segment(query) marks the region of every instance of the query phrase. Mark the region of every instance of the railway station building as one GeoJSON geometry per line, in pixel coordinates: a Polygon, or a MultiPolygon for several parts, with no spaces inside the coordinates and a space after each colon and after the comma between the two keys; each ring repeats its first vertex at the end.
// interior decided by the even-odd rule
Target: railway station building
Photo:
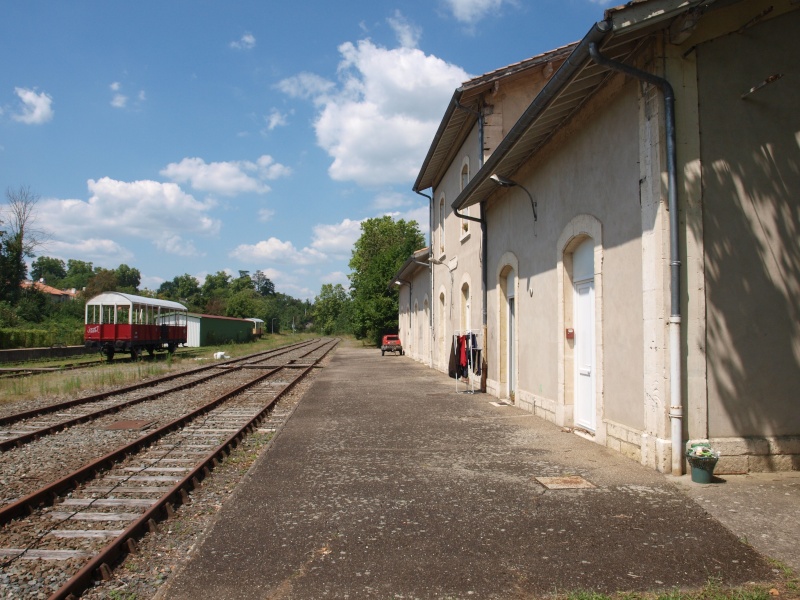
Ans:
{"type": "Polygon", "coordinates": [[[578,42],[471,79],[454,92],[413,187],[430,201],[430,247],[413,255],[399,273],[401,335],[409,356],[447,373],[455,339],[474,334],[482,359],[469,375],[482,390],[659,471],[682,473],[688,443],[707,439],[721,454],[717,473],[800,469],[800,126],[800,36],[800,5],[792,1],[638,0],[608,11],[578,42]]]}

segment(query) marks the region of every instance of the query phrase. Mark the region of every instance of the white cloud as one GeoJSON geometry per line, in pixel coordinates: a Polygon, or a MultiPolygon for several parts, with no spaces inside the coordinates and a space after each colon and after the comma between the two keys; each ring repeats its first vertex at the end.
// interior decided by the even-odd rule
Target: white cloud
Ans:
{"type": "Polygon", "coordinates": [[[336,86],[314,75],[304,74],[282,81],[278,87],[290,96],[312,99],[319,108],[315,126],[318,144],[334,159],[328,173],[334,180],[355,182],[362,185],[378,185],[392,183],[407,183],[414,178],[453,90],[470,76],[462,69],[412,47],[388,49],[377,46],[367,39],[354,44],[349,42],[338,47],[342,57],[339,66],[340,83],[336,86]]]}
{"type": "Polygon", "coordinates": [[[255,263],[266,262],[293,265],[306,265],[318,263],[326,260],[326,256],[314,248],[305,248],[299,250],[289,241],[283,241],[271,236],[268,240],[258,242],[254,245],[242,244],[237,247],[228,255],[248,263],[255,263]]]}
{"type": "Polygon", "coordinates": [[[113,96],[111,101],[111,105],[115,108],[125,108],[127,104],[128,98],[122,94],[118,93],[113,96]]]}
{"type": "Polygon", "coordinates": [[[319,277],[321,284],[327,283],[334,284],[342,284],[345,290],[349,289],[349,280],[346,273],[339,271],[335,271],[319,277]]]}
{"type": "Polygon", "coordinates": [[[196,190],[231,196],[243,193],[256,193],[263,194],[270,191],[270,187],[263,182],[267,180],[272,180],[291,174],[291,169],[274,161],[270,155],[263,155],[255,161],[236,161],[207,163],[201,158],[185,158],[179,163],[171,163],[159,173],[178,183],[189,183],[196,190]]]}
{"type": "Polygon", "coordinates": [[[404,219],[406,222],[414,220],[418,224],[419,228],[423,235],[427,241],[429,230],[429,210],[428,206],[422,206],[405,211],[386,212],[385,215],[391,216],[394,220],[404,219]]]}
{"type": "Polygon", "coordinates": [[[249,50],[255,47],[256,43],[256,39],[254,35],[249,32],[245,32],[239,40],[234,41],[230,43],[230,47],[235,49],[242,50],[249,50]]]}
{"type": "Polygon", "coordinates": [[[274,210],[266,208],[258,210],[258,220],[261,222],[266,222],[270,220],[274,216],[275,212],[274,210]]]}
{"type": "Polygon", "coordinates": [[[384,211],[389,210],[396,210],[417,204],[417,202],[407,194],[396,192],[385,192],[376,196],[372,203],[373,208],[384,211]]]}
{"type": "Polygon", "coordinates": [[[399,10],[396,10],[394,16],[389,18],[388,22],[394,31],[401,46],[405,48],[417,48],[421,34],[421,28],[412,24],[403,16],[399,10]]]}
{"type": "Polygon", "coordinates": [[[309,288],[294,284],[288,283],[284,283],[280,284],[276,284],[276,290],[280,292],[301,300],[313,300],[317,293],[309,288]]]}
{"type": "Polygon", "coordinates": [[[53,98],[44,92],[38,93],[32,89],[15,87],[15,92],[22,102],[22,106],[19,113],[13,115],[13,119],[19,122],[27,124],[42,124],[52,120],[54,113],[52,106],[53,98]]]}
{"type": "Polygon", "coordinates": [[[169,254],[187,257],[196,257],[205,256],[206,252],[200,252],[196,247],[192,241],[188,241],[177,235],[166,235],[156,238],[153,243],[161,250],[169,254]]]}
{"type": "MultiPolygon", "coordinates": [[[[130,97],[122,92],[122,83],[118,82],[112,82],[109,86],[109,88],[113,93],[110,103],[112,107],[122,109],[127,108],[130,97]]],[[[146,99],[146,95],[144,90],[140,90],[135,97],[137,106],[142,104],[146,99]]]]}
{"type": "Polygon", "coordinates": [[[281,81],[275,86],[281,91],[291,97],[296,98],[319,100],[324,99],[329,92],[333,91],[336,84],[315,74],[305,72],[281,81]]]}
{"type": "Polygon", "coordinates": [[[328,255],[349,256],[352,250],[354,244],[361,235],[361,221],[356,220],[344,219],[341,223],[333,224],[320,224],[313,227],[313,240],[311,246],[312,248],[328,255]]]}
{"type": "Polygon", "coordinates": [[[493,11],[499,10],[503,3],[509,0],[445,0],[445,4],[449,7],[455,18],[460,22],[471,25],[476,23],[493,11]]]}
{"type": "MultiPolygon", "coordinates": [[[[113,232],[115,239],[128,237],[154,244],[164,251],[183,256],[198,254],[192,243],[184,241],[181,236],[188,234],[209,236],[218,235],[221,222],[208,215],[215,203],[199,201],[182,191],[178,185],[145,180],[130,182],[117,181],[106,177],[97,181],[89,180],[87,184],[91,196],[88,201],[73,199],[47,199],[39,202],[39,221],[44,230],[58,232],[55,243],[77,248],[84,244],[90,246],[72,255],[92,256],[92,247],[101,247],[100,255],[109,256],[124,253],[117,242],[96,238],[98,232],[113,232]]],[[[124,249],[126,261],[130,259],[130,253],[124,249]]]]}
{"type": "Polygon", "coordinates": [[[79,239],[71,241],[55,240],[48,242],[46,249],[49,256],[71,258],[78,256],[85,261],[103,265],[117,265],[121,263],[130,262],[134,257],[132,252],[114,240],[91,238],[79,239]]]}
{"type": "Polygon", "coordinates": [[[267,124],[267,130],[271,131],[280,126],[286,126],[288,123],[288,115],[280,112],[278,109],[273,108],[269,115],[265,117],[267,124]]]}

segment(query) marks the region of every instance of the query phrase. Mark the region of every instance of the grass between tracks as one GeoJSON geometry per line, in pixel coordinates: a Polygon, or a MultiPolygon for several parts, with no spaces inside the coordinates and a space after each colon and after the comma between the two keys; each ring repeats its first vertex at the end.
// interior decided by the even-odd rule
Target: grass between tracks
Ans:
{"type": "MultiPolygon", "coordinates": [[[[208,362],[213,362],[213,354],[221,350],[233,358],[299,342],[319,336],[305,333],[268,335],[255,342],[242,344],[225,344],[204,348],[182,348],[164,360],[128,362],[104,363],[85,370],[57,371],[37,373],[20,378],[0,380],[0,405],[24,400],[45,399],[61,400],[79,395],[83,392],[96,392],[173,372],[196,367],[208,362]]],[[[91,362],[101,361],[99,353],[91,362]]],[[[36,367],[52,366],[37,362],[36,367]]]]}

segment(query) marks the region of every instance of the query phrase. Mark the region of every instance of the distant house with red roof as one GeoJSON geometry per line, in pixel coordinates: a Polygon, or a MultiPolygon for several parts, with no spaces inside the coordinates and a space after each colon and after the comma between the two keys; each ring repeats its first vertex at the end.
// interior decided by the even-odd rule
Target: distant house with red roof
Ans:
{"type": "Polygon", "coordinates": [[[76,290],[61,290],[45,284],[45,283],[39,281],[35,282],[31,281],[23,281],[20,286],[24,289],[28,289],[33,288],[42,293],[47,295],[55,302],[62,302],[75,299],[77,294],[76,290]]]}

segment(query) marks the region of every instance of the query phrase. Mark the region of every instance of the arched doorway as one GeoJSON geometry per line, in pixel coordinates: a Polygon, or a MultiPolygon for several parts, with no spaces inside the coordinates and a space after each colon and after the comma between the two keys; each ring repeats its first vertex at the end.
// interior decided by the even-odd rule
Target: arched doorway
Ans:
{"type": "Polygon", "coordinates": [[[500,281],[501,301],[499,307],[500,335],[500,378],[503,392],[507,398],[515,400],[517,363],[516,354],[516,274],[513,267],[507,266],[500,272],[500,281]]]}
{"type": "Polygon", "coordinates": [[[439,299],[438,324],[439,354],[438,360],[440,365],[446,366],[449,358],[449,340],[446,339],[446,301],[444,292],[440,292],[439,299]]]}
{"type": "Polygon", "coordinates": [[[575,410],[574,417],[576,426],[595,432],[596,427],[596,372],[595,327],[594,262],[594,240],[586,237],[572,252],[573,323],[574,327],[574,376],[575,410]]]}
{"type": "Polygon", "coordinates": [[[431,333],[430,322],[430,309],[428,297],[426,296],[423,303],[423,323],[422,328],[423,332],[422,351],[422,358],[430,367],[430,337],[431,333]]]}

